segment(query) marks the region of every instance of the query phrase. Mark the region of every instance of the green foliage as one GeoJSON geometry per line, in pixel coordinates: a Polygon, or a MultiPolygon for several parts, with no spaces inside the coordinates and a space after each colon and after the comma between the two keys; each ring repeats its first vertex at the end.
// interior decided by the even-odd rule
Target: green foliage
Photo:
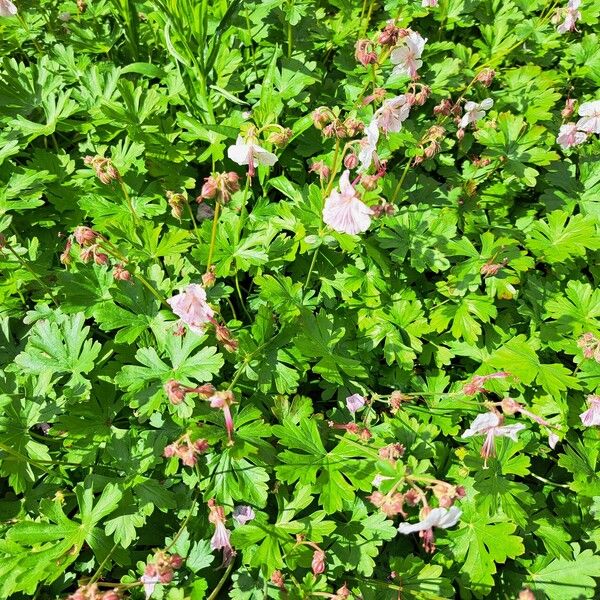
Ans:
{"type": "Polygon", "coordinates": [[[171,600],[353,598],[365,600],[515,598],[527,587],[538,600],[591,600],[600,594],[600,436],[583,411],[597,411],[600,382],[600,140],[592,130],[573,147],[559,143],[560,126],[579,123],[582,104],[600,101],[599,0],[583,1],[574,30],[558,33],[568,5],[541,0],[440,0],[434,8],[416,0],[265,0],[108,0],[97,2],[15,0],[17,16],[0,17],[0,358],[0,599],[64,599],[79,589],[97,600],[115,586],[124,600],[145,598],[141,576],[163,570],[151,598],[171,600]],[[409,40],[402,31],[386,45],[392,24],[426,38],[415,79],[393,66],[409,40]],[[356,193],[337,208],[361,207],[360,233],[345,233],[350,217],[334,223],[344,169],[356,193]],[[462,513],[455,522],[403,535],[397,527],[437,516],[451,505],[462,513]],[[377,157],[370,166],[352,164],[366,153],[365,128],[378,126],[377,157]],[[490,411],[501,428],[460,437],[490,411]],[[399,129],[388,101],[399,96],[411,109],[399,129]],[[469,102],[486,105],[474,122],[460,124],[469,102]],[[249,169],[247,141],[259,145],[258,164],[249,169]]]}

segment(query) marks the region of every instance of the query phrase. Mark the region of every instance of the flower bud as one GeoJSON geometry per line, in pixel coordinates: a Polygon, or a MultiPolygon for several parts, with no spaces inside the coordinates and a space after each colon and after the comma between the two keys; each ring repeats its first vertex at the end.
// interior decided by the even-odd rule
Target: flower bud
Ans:
{"type": "MultiPolygon", "coordinates": [[[[364,132],[364,123],[356,119],[352,118],[347,118],[343,124],[344,130],[342,137],[354,137],[363,132],[364,132]]],[[[341,129],[339,133],[342,133],[341,129]]]]}
{"type": "Polygon", "coordinates": [[[371,191],[377,188],[377,183],[379,178],[375,175],[362,175],[360,181],[361,184],[366,191],[371,191]]]}
{"type": "Polygon", "coordinates": [[[313,574],[317,575],[322,574],[325,570],[325,553],[321,550],[315,550],[313,556],[311,565],[313,574]]]}
{"type": "Polygon", "coordinates": [[[171,209],[171,215],[180,221],[182,216],[184,207],[187,201],[187,199],[185,195],[181,193],[176,193],[171,191],[167,191],[166,194],[168,204],[171,209]]]}
{"type": "Polygon", "coordinates": [[[214,286],[216,280],[215,269],[214,265],[211,265],[208,271],[202,275],[202,283],[204,288],[209,288],[214,286]]]}
{"type": "Polygon", "coordinates": [[[217,341],[220,342],[227,351],[232,353],[237,351],[238,347],[238,343],[233,337],[231,333],[225,325],[215,324],[215,333],[217,341]]]}
{"type": "Polygon", "coordinates": [[[184,401],[187,391],[185,387],[175,380],[169,380],[164,386],[164,390],[171,404],[175,405],[179,405],[184,401]]]}
{"type": "Polygon", "coordinates": [[[435,141],[432,141],[425,149],[424,154],[426,159],[430,159],[437,155],[440,151],[441,147],[439,143],[435,141]]]}
{"type": "Polygon", "coordinates": [[[407,105],[412,106],[416,104],[416,96],[414,93],[410,92],[406,94],[405,93],[406,100],[406,104],[409,104],[407,105]]]}
{"type": "Polygon", "coordinates": [[[525,588],[519,593],[518,600],[536,600],[535,594],[528,588],[525,588]]]}
{"type": "Polygon", "coordinates": [[[561,116],[565,119],[569,118],[573,115],[575,108],[576,100],[574,99],[567,99],[565,103],[565,105],[561,112],[561,116]]]}
{"type": "Polygon", "coordinates": [[[490,86],[496,74],[494,70],[490,68],[485,68],[476,76],[476,80],[486,87],[490,86]]]}
{"type": "Polygon", "coordinates": [[[378,57],[376,52],[374,52],[372,44],[370,40],[366,39],[362,39],[357,41],[355,48],[355,56],[356,60],[364,66],[377,63],[378,57]]]}
{"type": "Polygon", "coordinates": [[[355,153],[352,152],[347,155],[344,159],[344,164],[345,168],[352,170],[353,169],[358,165],[358,158],[355,153]]]}
{"type": "Polygon", "coordinates": [[[463,140],[465,134],[465,130],[461,128],[460,127],[457,131],[456,136],[458,141],[462,141],[462,138],[463,140]]]}
{"type": "Polygon", "coordinates": [[[321,179],[329,179],[330,175],[330,170],[328,166],[322,161],[318,161],[311,164],[309,171],[316,173],[320,176],[321,179]]]}
{"type": "Polygon", "coordinates": [[[239,176],[234,172],[224,172],[215,174],[205,178],[201,193],[196,200],[200,203],[206,199],[214,199],[222,204],[227,204],[231,198],[232,194],[239,190],[239,176]]]}
{"type": "Polygon", "coordinates": [[[520,411],[522,407],[519,403],[510,397],[507,397],[502,400],[501,405],[502,410],[504,414],[509,415],[513,415],[520,411]]]}
{"type": "Polygon", "coordinates": [[[170,558],[170,566],[176,570],[180,568],[183,564],[183,558],[178,554],[173,554],[170,558]]]}
{"type": "Polygon", "coordinates": [[[332,118],[332,114],[330,110],[326,107],[319,107],[313,111],[312,116],[313,123],[316,129],[322,130],[325,126],[331,122],[332,118]]]}
{"type": "Polygon", "coordinates": [[[419,106],[421,106],[425,103],[428,98],[430,94],[431,90],[428,86],[422,86],[421,90],[415,95],[415,104],[419,106]]]}
{"type": "Polygon", "coordinates": [[[396,26],[394,20],[389,20],[383,30],[380,33],[377,40],[380,45],[387,46],[394,46],[397,44],[399,37],[401,37],[402,30],[396,26]]]}
{"type": "Polygon", "coordinates": [[[344,585],[337,590],[335,596],[334,595],[334,600],[346,600],[350,595],[350,591],[345,583],[344,584],[344,585]]]}
{"type": "Polygon", "coordinates": [[[119,594],[118,590],[114,589],[106,592],[101,596],[101,600],[120,600],[121,598],[119,594]]]}
{"type": "MultiPolygon", "coordinates": [[[[65,265],[72,263],[72,258],[70,253],[72,245],[72,241],[70,237],[67,240],[64,251],[60,254],[60,262],[65,265]]],[[[2,244],[0,244],[0,247],[2,247],[2,244]]]]}
{"type": "Polygon", "coordinates": [[[434,107],[433,112],[434,115],[440,115],[447,116],[451,114],[452,106],[452,101],[449,99],[442,99],[439,104],[434,107]]]}
{"type": "Polygon", "coordinates": [[[90,228],[85,226],[77,226],[74,231],[74,236],[77,242],[81,246],[88,246],[94,243],[97,237],[99,237],[97,233],[90,228]]]}
{"type": "Polygon", "coordinates": [[[420,155],[414,158],[413,163],[414,166],[417,166],[423,163],[425,159],[424,156],[420,155]]]}
{"type": "Polygon", "coordinates": [[[163,452],[163,456],[169,458],[175,456],[177,452],[177,448],[176,444],[169,444],[164,448],[163,452]]]}
{"type": "Polygon", "coordinates": [[[276,131],[270,134],[267,140],[272,143],[278,147],[282,147],[286,145],[293,136],[293,131],[288,128],[283,128],[279,131],[276,131]]]}
{"type": "Polygon", "coordinates": [[[113,268],[113,278],[117,281],[131,281],[131,274],[122,264],[118,263],[113,268]]]}
{"type": "Polygon", "coordinates": [[[173,572],[170,570],[165,570],[159,574],[159,577],[160,583],[164,584],[169,583],[173,580],[173,572]]]}
{"type": "Polygon", "coordinates": [[[207,451],[209,447],[209,442],[205,439],[199,439],[194,442],[194,450],[198,453],[203,453],[207,451]]]}
{"type": "Polygon", "coordinates": [[[94,260],[94,262],[98,265],[105,265],[109,262],[109,257],[104,253],[98,252],[94,252],[93,256],[94,260]]]}
{"type": "Polygon", "coordinates": [[[77,0],[77,2],[76,2],[79,13],[83,14],[86,11],[87,7],[87,2],[86,4],[85,0],[77,0]]]}
{"type": "Polygon", "coordinates": [[[285,582],[282,574],[280,570],[275,570],[271,575],[271,582],[277,587],[282,590],[286,589],[285,588],[285,582]]]}

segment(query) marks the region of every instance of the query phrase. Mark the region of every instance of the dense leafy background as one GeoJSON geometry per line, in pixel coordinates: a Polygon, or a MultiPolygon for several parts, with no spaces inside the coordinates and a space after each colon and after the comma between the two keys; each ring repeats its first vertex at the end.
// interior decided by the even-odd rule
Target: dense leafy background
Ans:
{"type": "MultiPolygon", "coordinates": [[[[438,8],[422,8],[418,0],[265,0],[96,0],[81,12],[75,2],[22,0],[18,17],[0,19],[0,229],[2,233],[0,431],[0,598],[63,598],[92,576],[125,584],[123,594],[141,599],[140,577],[157,549],[166,548],[186,558],[171,585],[157,586],[153,597],[254,599],[334,594],[344,583],[361,598],[516,598],[524,586],[551,600],[598,597],[600,496],[598,428],[584,428],[578,416],[600,385],[600,364],[581,355],[580,335],[600,332],[599,254],[600,170],[598,135],[565,152],[555,143],[566,98],[600,100],[599,1],[584,0],[577,30],[561,36],[550,18],[560,4],[544,0],[440,0],[438,8]],[[358,237],[334,232],[322,223],[323,186],[308,167],[318,159],[336,168],[335,140],[322,137],[309,116],[320,105],[369,123],[374,107],[360,102],[376,85],[395,95],[408,91],[408,78],[391,75],[391,63],[365,68],[354,59],[354,43],[361,37],[375,38],[389,18],[428,37],[419,74],[432,93],[379,148],[388,172],[363,199],[373,206],[381,197],[397,207],[358,237]],[[377,473],[403,480],[411,472],[465,486],[458,526],[438,532],[436,553],[425,554],[417,536],[398,535],[396,525],[368,500],[377,473]],[[219,216],[213,260],[217,283],[208,290],[209,300],[240,346],[231,353],[216,341],[214,329],[175,337],[176,317],[157,297],[169,298],[206,273],[212,219],[196,217],[195,197],[211,171],[237,170],[242,186],[219,216]],[[479,453],[481,438],[462,440],[460,435],[485,405],[509,395],[557,428],[560,440],[551,451],[546,430],[529,419],[517,442],[503,438],[486,471],[479,453]],[[294,135],[282,150],[274,168],[260,167],[246,195],[243,169],[226,158],[226,150],[248,122],[288,126],[294,135]],[[100,232],[128,262],[132,281],[115,281],[111,266],[81,262],[74,246],[70,266],[59,262],[68,236],[81,224],[100,232]],[[235,444],[228,445],[221,412],[193,394],[175,407],[162,388],[172,378],[190,386],[208,383],[234,392],[235,444]],[[441,99],[495,100],[485,119],[458,143],[454,121],[432,113],[441,99]],[[220,553],[211,551],[207,501],[223,505],[237,555],[229,569],[220,568],[220,553]],[[163,449],[186,432],[211,444],[194,469],[163,456],[163,449]],[[373,400],[355,419],[373,434],[369,440],[332,426],[352,422],[344,398],[358,392],[373,400]],[[84,161],[86,155],[110,157],[123,180],[104,185],[84,161]],[[436,157],[416,164],[427,129],[438,122],[447,129],[436,157]],[[507,370],[511,377],[486,383],[488,394],[466,397],[460,390],[475,375],[507,370]],[[296,543],[297,533],[326,551],[326,573],[311,574],[312,547],[296,543]],[[172,216],[165,192],[189,194],[180,220],[172,216]],[[235,526],[230,513],[239,504],[253,506],[256,520],[235,526]],[[395,466],[378,456],[379,449],[395,442],[406,447],[395,466]],[[394,413],[387,404],[393,390],[413,395],[394,413]],[[485,67],[497,70],[489,89],[473,80],[485,67]],[[285,577],[286,596],[269,579],[276,568],[285,577]],[[481,267],[506,260],[495,276],[483,277],[481,267]]],[[[417,521],[417,509],[406,508],[409,522],[417,521]]]]}

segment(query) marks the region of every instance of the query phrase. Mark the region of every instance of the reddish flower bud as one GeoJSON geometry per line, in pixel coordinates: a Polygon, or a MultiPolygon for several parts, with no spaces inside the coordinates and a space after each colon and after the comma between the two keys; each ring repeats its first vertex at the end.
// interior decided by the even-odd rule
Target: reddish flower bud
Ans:
{"type": "Polygon", "coordinates": [[[485,68],[476,76],[476,80],[486,87],[490,86],[496,74],[494,70],[490,68],[485,68]]]}
{"type": "Polygon", "coordinates": [[[163,452],[163,456],[169,458],[175,456],[177,452],[177,448],[176,444],[169,444],[164,448],[163,452]]]}
{"type": "Polygon", "coordinates": [[[309,171],[316,173],[320,176],[321,179],[329,179],[330,175],[330,169],[325,163],[321,161],[316,162],[311,164],[309,171]]]}
{"type": "MultiPolygon", "coordinates": [[[[72,245],[72,241],[70,237],[67,240],[64,251],[60,254],[60,263],[67,265],[72,262],[71,253],[70,253],[72,245]]],[[[0,247],[2,247],[2,244],[0,244],[0,247]]]]}
{"type": "Polygon", "coordinates": [[[325,570],[325,557],[326,559],[325,553],[321,550],[315,550],[312,561],[311,565],[313,574],[317,575],[322,574],[325,570]]]}
{"type": "Polygon", "coordinates": [[[366,191],[371,191],[377,188],[377,183],[379,178],[375,175],[362,175],[360,181],[361,184],[366,191]]]}
{"type": "Polygon", "coordinates": [[[349,118],[344,121],[343,125],[344,131],[340,128],[340,134],[344,134],[340,137],[354,137],[364,132],[364,123],[356,119],[352,118],[349,118]]]}
{"type": "Polygon", "coordinates": [[[99,252],[95,252],[93,256],[94,256],[94,260],[96,264],[101,265],[105,265],[109,262],[109,258],[106,254],[99,252]]]}
{"type": "Polygon", "coordinates": [[[371,41],[367,39],[362,39],[357,41],[355,48],[355,59],[359,62],[364,66],[377,63],[378,58],[377,54],[373,49],[371,41]]]}
{"type": "Polygon", "coordinates": [[[121,598],[119,594],[118,590],[114,589],[116,590],[111,590],[106,592],[101,596],[101,600],[120,600],[121,598]]]}
{"type": "Polygon", "coordinates": [[[380,45],[387,46],[394,46],[397,44],[398,40],[406,30],[402,30],[396,26],[394,20],[389,20],[386,25],[379,35],[377,40],[380,45]]]}
{"type": "Polygon", "coordinates": [[[209,288],[215,285],[216,278],[215,273],[215,268],[212,264],[209,269],[202,277],[202,283],[204,288],[209,288]]]}
{"type": "Polygon", "coordinates": [[[283,576],[280,570],[275,570],[272,574],[270,579],[272,583],[280,589],[283,590],[285,589],[285,584],[283,576]]]}
{"type": "Polygon", "coordinates": [[[322,130],[325,126],[331,122],[333,116],[330,110],[326,107],[319,107],[313,111],[312,116],[313,124],[317,129],[322,130]]]}
{"type": "Polygon", "coordinates": [[[176,570],[180,568],[183,564],[183,559],[180,555],[176,554],[173,554],[170,558],[170,566],[176,570]]]}
{"type": "Polygon", "coordinates": [[[74,231],[74,235],[75,239],[80,246],[89,246],[94,243],[99,236],[97,233],[90,228],[85,226],[77,226],[74,231]]]}
{"type": "Polygon", "coordinates": [[[209,447],[209,442],[205,439],[199,439],[194,442],[194,450],[198,453],[203,453],[207,451],[209,447]]]}
{"type": "Polygon", "coordinates": [[[278,147],[283,147],[289,142],[293,135],[293,131],[288,128],[282,128],[281,130],[271,133],[268,138],[268,141],[272,143],[278,147]]]}
{"type": "Polygon", "coordinates": [[[430,94],[431,90],[428,86],[422,86],[420,91],[415,95],[415,103],[416,105],[421,106],[425,103],[428,98],[430,94]]]}
{"type": "Polygon", "coordinates": [[[465,130],[461,128],[460,127],[457,131],[456,136],[458,140],[458,141],[462,141],[462,138],[463,140],[465,134],[465,130]]]}
{"type": "Polygon", "coordinates": [[[231,198],[232,194],[239,190],[239,176],[234,172],[224,172],[215,174],[205,178],[201,193],[196,202],[201,202],[205,199],[213,199],[223,204],[227,204],[231,198]]]}
{"type": "Polygon", "coordinates": [[[434,107],[433,112],[434,115],[440,115],[447,116],[451,114],[452,106],[453,106],[451,100],[447,99],[442,99],[439,104],[434,107]]]}
{"type": "Polygon", "coordinates": [[[113,278],[118,281],[127,281],[131,280],[131,274],[122,264],[118,263],[113,268],[113,278]]]}
{"type": "Polygon", "coordinates": [[[355,168],[358,164],[358,158],[355,153],[352,152],[347,155],[344,159],[344,165],[346,168],[351,170],[355,168]]]}
{"type": "Polygon", "coordinates": [[[525,588],[519,593],[518,600],[536,600],[535,594],[528,588],[525,588]]]}
{"type": "Polygon", "coordinates": [[[174,405],[178,405],[183,402],[188,391],[185,387],[175,380],[170,380],[164,385],[164,389],[170,402],[174,405]]]}
{"type": "Polygon", "coordinates": [[[576,100],[574,99],[567,99],[565,103],[565,105],[561,112],[561,116],[565,119],[566,119],[572,116],[574,112],[575,108],[576,100]]]}
{"type": "Polygon", "coordinates": [[[167,584],[165,583],[170,583],[173,579],[173,572],[170,570],[166,570],[159,574],[160,583],[167,584]]]}

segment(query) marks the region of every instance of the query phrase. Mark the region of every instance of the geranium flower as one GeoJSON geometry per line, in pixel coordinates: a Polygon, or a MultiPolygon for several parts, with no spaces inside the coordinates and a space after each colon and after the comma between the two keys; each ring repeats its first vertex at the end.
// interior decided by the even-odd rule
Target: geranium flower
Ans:
{"type": "Polygon", "coordinates": [[[600,134],[600,100],[587,102],[580,105],[578,112],[579,116],[582,117],[577,123],[577,129],[583,132],[600,134]]]}
{"type": "Polygon", "coordinates": [[[232,516],[233,518],[238,524],[243,525],[255,518],[255,513],[251,507],[245,505],[235,506],[232,516]]]}
{"type": "Polygon", "coordinates": [[[377,153],[376,153],[379,136],[379,126],[375,115],[366,129],[366,137],[360,140],[361,148],[358,154],[358,159],[361,165],[359,171],[366,171],[370,166],[374,160],[377,161],[377,153]]]}
{"type": "Polygon", "coordinates": [[[437,7],[438,5],[438,0],[422,0],[422,7],[437,7]]]}
{"type": "Polygon", "coordinates": [[[386,100],[380,108],[376,111],[374,116],[378,126],[384,133],[395,132],[399,132],[402,127],[402,122],[408,118],[411,106],[406,95],[400,95],[393,98],[386,100]]]}
{"type": "Polygon", "coordinates": [[[234,394],[230,391],[227,390],[223,391],[218,391],[208,399],[212,408],[218,408],[223,410],[225,424],[229,442],[231,445],[233,442],[233,437],[234,425],[230,407],[234,402],[234,394]]]}
{"type": "Polygon", "coordinates": [[[410,31],[408,35],[404,38],[405,45],[393,50],[390,57],[392,63],[396,65],[391,73],[396,74],[405,74],[414,80],[417,76],[417,70],[422,66],[423,62],[420,58],[427,40],[427,38],[423,38],[420,34],[414,31],[410,31]]]}
{"type": "Polygon", "coordinates": [[[589,409],[584,412],[580,414],[580,418],[583,425],[588,426],[600,426],[600,395],[589,395],[587,398],[589,409]]]}
{"type": "Polygon", "coordinates": [[[215,531],[211,539],[211,550],[223,550],[223,565],[229,564],[235,553],[230,541],[231,532],[225,527],[225,517],[223,508],[217,505],[213,499],[209,499],[208,504],[209,512],[208,519],[215,527],[215,531]]]}
{"type": "Polygon", "coordinates": [[[349,411],[353,414],[359,410],[365,405],[366,399],[361,395],[356,393],[346,398],[346,404],[349,411]]]}
{"type": "Polygon", "coordinates": [[[202,286],[198,284],[189,284],[182,293],[178,294],[167,300],[173,311],[194,333],[203,334],[206,325],[212,321],[215,313],[206,301],[206,293],[202,286]]]}
{"type": "Polygon", "coordinates": [[[493,105],[493,99],[488,98],[479,103],[471,101],[466,102],[465,107],[465,112],[462,117],[459,126],[464,129],[466,127],[471,123],[475,123],[484,117],[486,113],[493,105]]]}
{"type": "Polygon", "coordinates": [[[581,14],[578,9],[581,4],[581,0],[569,0],[566,10],[564,13],[564,21],[557,27],[557,31],[562,34],[575,30],[577,21],[581,18],[581,14]]]}
{"type": "Polygon", "coordinates": [[[240,165],[248,165],[248,174],[250,177],[254,176],[256,168],[260,165],[274,166],[278,159],[276,155],[266,150],[257,144],[255,138],[249,137],[246,141],[240,134],[234,145],[229,147],[227,153],[229,158],[236,163],[240,165]]]}
{"type": "Polygon", "coordinates": [[[458,522],[463,512],[458,507],[452,507],[448,509],[439,507],[430,510],[423,520],[415,524],[401,523],[398,528],[398,532],[404,534],[410,534],[418,531],[423,541],[424,548],[426,552],[432,553],[435,549],[433,529],[434,527],[445,529],[452,527],[458,522]]]}
{"type": "Polygon", "coordinates": [[[495,437],[508,437],[514,441],[517,441],[517,433],[525,428],[524,424],[503,425],[503,418],[498,414],[494,412],[489,412],[477,416],[470,427],[462,434],[461,438],[466,438],[478,435],[485,435],[486,437],[481,451],[481,455],[484,459],[484,468],[487,468],[487,459],[491,456],[495,456],[495,437]]]}
{"type": "Polygon", "coordinates": [[[564,149],[581,144],[586,140],[587,136],[586,132],[578,131],[576,123],[568,123],[561,126],[556,141],[564,149]]]}
{"type": "Polygon", "coordinates": [[[5,17],[9,17],[14,16],[18,13],[17,8],[10,0],[0,0],[0,16],[5,17]]]}
{"type": "Polygon", "coordinates": [[[353,235],[367,230],[371,223],[371,216],[373,212],[367,205],[363,203],[357,195],[356,191],[349,178],[349,171],[345,170],[340,179],[340,191],[333,190],[328,198],[326,199],[323,211],[323,221],[330,226],[336,231],[353,235]]]}

